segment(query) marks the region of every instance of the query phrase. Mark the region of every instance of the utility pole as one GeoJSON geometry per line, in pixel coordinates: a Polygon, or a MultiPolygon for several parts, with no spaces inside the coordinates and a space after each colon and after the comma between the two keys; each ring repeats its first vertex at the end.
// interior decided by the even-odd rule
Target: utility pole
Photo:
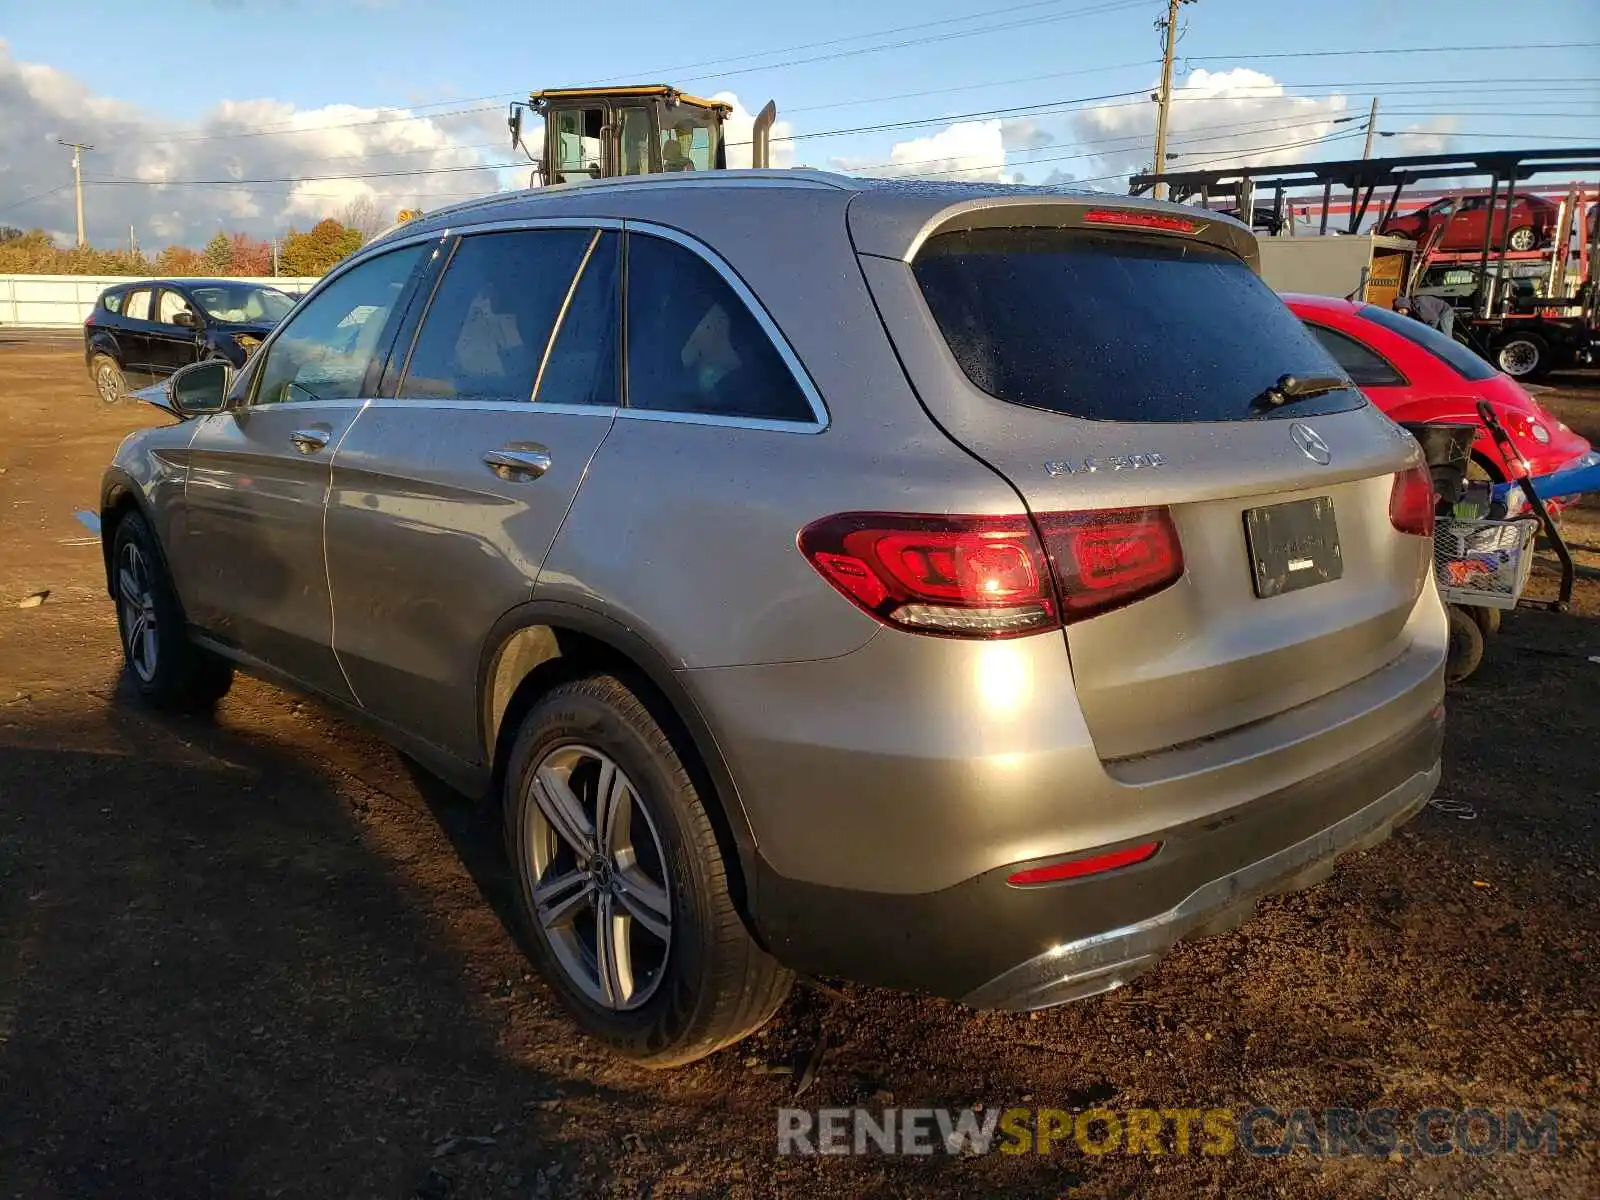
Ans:
{"type": "Polygon", "coordinates": [[[274,236],[271,243],[272,255],[272,273],[275,278],[279,276],[279,242],[278,237],[274,236]]]}
{"type": "Polygon", "coordinates": [[[137,257],[139,252],[136,234],[135,226],[130,223],[129,232],[129,244],[130,256],[137,257]]]}
{"type": "Polygon", "coordinates": [[[77,231],[77,246],[86,246],[81,168],[81,156],[83,152],[95,150],[92,145],[73,143],[58,138],[58,144],[74,150],[73,161],[75,184],[77,231]]]}
{"type": "MultiPolygon", "coordinates": [[[[1158,175],[1165,172],[1167,132],[1170,110],[1174,52],[1178,34],[1178,12],[1181,4],[1197,2],[1195,0],[1169,0],[1166,18],[1157,20],[1156,27],[1164,32],[1164,46],[1162,75],[1158,101],[1159,106],[1155,150],[1155,170],[1158,175]]],[[[1165,199],[1169,190],[1164,182],[1159,182],[1155,185],[1154,194],[1157,199],[1165,199]]]]}
{"type": "Polygon", "coordinates": [[[1379,98],[1374,96],[1371,105],[1362,159],[1369,159],[1372,152],[1376,128],[1376,122],[1379,104],[1379,98]]]}

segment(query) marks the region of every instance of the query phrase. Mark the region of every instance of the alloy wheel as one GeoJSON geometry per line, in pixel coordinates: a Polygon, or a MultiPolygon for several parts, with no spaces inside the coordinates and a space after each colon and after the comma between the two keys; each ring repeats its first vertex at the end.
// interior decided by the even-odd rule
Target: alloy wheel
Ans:
{"type": "Polygon", "coordinates": [[[123,639],[128,663],[140,680],[148,684],[155,678],[158,658],[158,630],[148,561],[138,545],[130,541],[123,546],[118,565],[118,600],[123,639]]]}
{"type": "Polygon", "coordinates": [[[1521,227],[1512,231],[1508,241],[1509,249],[1520,252],[1534,249],[1535,241],[1533,228],[1521,227]]]}
{"type": "Polygon", "coordinates": [[[115,367],[109,363],[102,363],[96,373],[96,383],[98,392],[102,401],[107,404],[112,404],[120,402],[122,395],[122,390],[119,385],[115,367]]]}
{"type": "Polygon", "coordinates": [[[630,1011],[646,1003],[659,987],[670,955],[673,908],[660,835],[634,784],[611,758],[591,746],[567,743],[546,753],[529,778],[521,845],[535,916],[563,972],[590,1000],[612,1011],[630,1011]]]}

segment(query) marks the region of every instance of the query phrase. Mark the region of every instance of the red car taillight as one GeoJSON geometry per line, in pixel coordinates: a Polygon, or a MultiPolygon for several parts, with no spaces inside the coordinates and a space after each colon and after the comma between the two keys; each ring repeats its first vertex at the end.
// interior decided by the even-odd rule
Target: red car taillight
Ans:
{"type": "Polygon", "coordinates": [[[1425,466],[1417,466],[1398,473],[1394,477],[1389,506],[1390,521],[1399,532],[1432,538],[1435,526],[1435,494],[1430,473],[1425,466]]]}
{"type": "Polygon", "coordinates": [[[910,631],[965,638],[1007,638],[1048,630],[1126,604],[1166,587],[1182,574],[1181,549],[1165,509],[1133,509],[1042,515],[1034,522],[1024,515],[980,516],[862,513],[837,514],[812,523],[798,534],[799,549],[823,577],[843,595],[883,623],[910,631]]]}
{"type": "Polygon", "coordinates": [[[1026,887],[1060,882],[1113,870],[1147,861],[1157,853],[1161,846],[1160,842],[1149,842],[1119,850],[1017,871],[1007,876],[1007,883],[1013,886],[1026,887]]]}
{"type": "Polygon", "coordinates": [[[1069,513],[1041,514],[1038,518],[1059,591],[1065,622],[1071,623],[1136,601],[1164,589],[1182,576],[1184,567],[1181,545],[1167,508],[1150,507],[1069,513]]]}

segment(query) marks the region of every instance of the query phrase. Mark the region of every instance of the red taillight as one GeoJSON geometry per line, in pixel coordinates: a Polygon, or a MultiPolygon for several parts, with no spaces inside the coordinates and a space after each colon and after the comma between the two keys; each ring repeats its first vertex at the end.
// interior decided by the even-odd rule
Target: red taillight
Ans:
{"type": "Polygon", "coordinates": [[[86,327],[95,325],[94,313],[92,310],[85,319],[83,323],[86,327]]]}
{"type": "Polygon", "coordinates": [[[850,513],[823,518],[800,532],[798,546],[815,568],[844,595],[885,623],[920,632],[982,638],[1019,636],[1055,627],[1059,624],[1047,561],[1027,516],[950,516],[850,513]]]}
{"type": "Polygon", "coordinates": [[[1395,529],[1403,533],[1432,538],[1435,526],[1435,494],[1430,473],[1425,466],[1416,466],[1396,474],[1392,485],[1389,509],[1390,520],[1395,529]]]}
{"type": "Polygon", "coordinates": [[[1108,210],[1091,210],[1084,215],[1084,223],[1091,224],[1154,229],[1177,233],[1192,234],[1202,227],[1202,223],[1171,214],[1112,209],[1108,210]]]}
{"type": "Polygon", "coordinates": [[[1168,587],[1184,574],[1182,548],[1167,508],[1153,507],[1039,515],[1038,520],[1059,590],[1065,622],[1071,623],[1136,601],[1168,587]]]}
{"type": "Polygon", "coordinates": [[[1054,883],[1109,871],[1149,860],[1158,852],[1161,842],[1150,842],[1084,858],[1078,858],[1015,872],[1007,877],[1008,884],[1021,887],[1054,883]]]}
{"type": "Polygon", "coordinates": [[[802,529],[798,541],[802,553],[835,588],[877,619],[906,630],[958,637],[995,638],[1021,636],[1050,629],[1125,605],[1166,587],[1183,574],[1182,554],[1174,527],[1165,508],[1042,514],[1034,522],[1024,515],[962,516],[850,513],[824,518],[802,529]]]}

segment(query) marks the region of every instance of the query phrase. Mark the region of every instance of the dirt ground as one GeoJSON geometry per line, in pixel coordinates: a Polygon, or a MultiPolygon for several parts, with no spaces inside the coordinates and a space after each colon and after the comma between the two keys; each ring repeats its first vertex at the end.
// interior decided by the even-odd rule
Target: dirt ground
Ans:
{"type": "MultiPolygon", "coordinates": [[[[844,984],[801,987],[762,1034],[687,1070],[654,1074],[620,1064],[575,1033],[508,933],[510,885],[493,820],[410,770],[393,751],[316,707],[269,686],[242,679],[211,721],[154,718],[121,693],[113,611],[101,585],[98,547],[73,511],[95,507],[99,474],[121,435],[161,414],[95,401],[73,341],[0,340],[0,1196],[643,1196],[1548,1197],[1592,1196],[1599,1173],[1600,869],[1595,812],[1600,778],[1600,582],[1582,582],[1572,615],[1524,612],[1507,621],[1478,674],[1451,694],[1442,809],[1432,807],[1382,847],[1351,859],[1314,891],[1272,903],[1235,933],[1182,946],[1162,967],[1116,994],[1028,1019],[844,984]],[[1047,1156],[777,1157],[778,1107],[868,1106],[1352,1108],[1558,1110],[1558,1153],[1354,1158],[1083,1154],[1068,1142],[1047,1156]]],[[[1600,443],[1600,376],[1559,379],[1544,399],[1600,443]]],[[[1600,549],[1600,511],[1577,512],[1570,523],[1574,540],[1600,549]]]]}

